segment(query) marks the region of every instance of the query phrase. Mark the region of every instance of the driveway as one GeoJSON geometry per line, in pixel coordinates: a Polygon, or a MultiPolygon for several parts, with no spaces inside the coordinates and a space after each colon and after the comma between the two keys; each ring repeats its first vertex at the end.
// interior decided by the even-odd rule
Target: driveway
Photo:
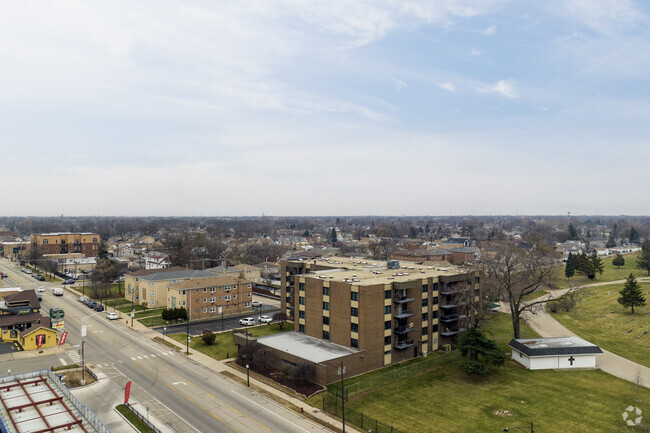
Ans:
{"type": "Polygon", "coordinates": [[[22,351],[24,350],[18,342],[0,342],[0,354],[5,354],[22,351]]]}

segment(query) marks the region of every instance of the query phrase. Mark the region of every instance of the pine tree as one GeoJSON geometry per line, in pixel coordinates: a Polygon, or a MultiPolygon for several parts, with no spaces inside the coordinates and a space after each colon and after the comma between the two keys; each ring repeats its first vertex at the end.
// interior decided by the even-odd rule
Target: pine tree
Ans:
{"type": "Polygon", "coordinates": [[[575,255],[574,257],[572,253],[569,253],[569,255],[567,259],[565,270],[565,276],[568,278],[572,278],[575,274],[576,268],[576,264],[575,255]]]}
{"type": "Polygon", "coordinates": [[[331,233],[331,240],[332,244],[336,244],[337,240],[337,233],[335,228],[332,228],[331,233]]]}
{"type": "Polygon", "coordinates": [[[632,226],[630,230],[629,241],[631,243],[638,243],[639,241],[639,234],[635,228],[633,227],[632,226]]]}
{"type": "Polygon", "coordinates": [[[606,248],[614,248],[616,245],[616,243],[612,235],[610,235],[606,243],[606,248]]]}
{"type": "Polygon", "coordinates": [[[577,272],[584,275],[590,279],[595,279],[595,273],[592,262],[589,256],[588,257],[584,251],[582,254],[576,256],[576,263],[575,268],[577,272]]]}
{"type": "Polygon", "coordinates": [[[575,240],[578,238],[578,234],[576,229],[573,224],[574,223],[569,223],[568,229],[569,237],[570,240],[575,240]]]}
{"type": "Polygon", "coordinates": [[[620,269],[621,266],[624,266],[625,262],[625,261],[624,257],[620,254],[617,254],[615,258],[613,259],[612,264],[618,268],[620,269]]]}
{"type": "Polygon", "coordinates": [[[629,307],[631,308],[631,314],[634,314],[634,306],[645,306],[645,298],[641,290],[640,286],[632,273],[630,273],[622,290],[619,292],[621,296],[618,299],[619,304],[626,308],[629,307]]]}
{"type": "Polygon", "coordinates": [[[650,240],[646,240],[642,243],[640,255],[637,258],[637,268],[647,270],[649,276],[650,274],[650,240]]]}
{"type": "Polygon", "coordinates": [[[604,265],[602,260],[598,255],[596,250],[593,250],[591,255],[590,258],[589,258],[592,264],[592,267],[594,271],[594,277],[596,272],[597,272],[602,275],[602,274],[604,270],[604,265]]]}

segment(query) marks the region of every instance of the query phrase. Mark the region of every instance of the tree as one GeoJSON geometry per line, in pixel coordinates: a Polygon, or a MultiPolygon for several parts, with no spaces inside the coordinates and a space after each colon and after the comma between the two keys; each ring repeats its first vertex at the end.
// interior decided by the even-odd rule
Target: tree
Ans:
{"type": "Polygon", "coordinates": [[[624,266],[625,262],[625,261],[624,257],[620,254],[617,254],[615,258],[613,259],[612,264],[618,268],[620,269],[621,266],[624,266]]]}
{"type": "Polygon", "coordinates": [[[265,347],[261,347],[254,355],[254,360],[263,370],[267,370],[269,368],[272,358],[273,354],[271,349],[265,347]]]}
{"type": "Polygon", "coordinates": [[[299,363],[291,369],[290,376],[293,381],[301,385],[304,385],[308,383],[312,373],[313,368],[311,364],[304,362],[299,363]]]}
{"type": "Polygon", "coordinates": [[[630,230],[629,241],[631,243],[639,243],[639,234],[637,230],[633,227],[632,226],[630,230]]]}
{"type": "MultiPolygon", "coordinates": [[[[485,270],[486,285],[491,286],[495,292],[499,293],[500,299],[508,305],[511,315],[514,338],[520,338],[520,321],[524,312],[533,312],[537,306],[548,302],[550,296],[544,296],[527,302],[527,296],[544,286],[552,286],[551,279],[554,272],[554,257],[544,248],[521,249],[511,244],[499,244],[493,252],[483,254],[485,270]]],[[[560,297],[569,296],[570,290],[560,297]]]]}
{"type": "Polygon", "coordinates": [[[459,347],[463,356],[469,359],[458,364],[467,374],[474,375],[481,375],[489,373],[488,365],[503,365],[506,357],[505,353],[497,344],[494,340],[483,335],[479,329],[471,327],[459,337],[459,347]]]}
{"type": "Polygon", "coordinates": [[[108,251],[106,246],[103,240],[101,240],[99,245],[98,248],[97,257],[96,255],[97,260],[99,260],[108,259],[109,257],[108,251]]]}
{"type": "Polygon", "coordinates": [[[288,317],[285,313],[281,312],[277,312],[272,316],[272,320],[278,323],[280,330],[282,330],[285,324],[288,319],[288,317]]]}
{"type": "Polygon", "coordinates": [[[570,240],[574,240],[578,239],[578,234],[576,229],[573,223],[569,223],[568,228],[569,238],[570,240]]]}
{"type": "Polygon", "coordinates": [[[606,248],[614,248],[616,245],[616,243],[612,235],[610,235],[605,245],[606,248]]]}
{"type": "Polygon", "coordinates": [[[205,344],[206,345],[210,346],[211,345],[215,342],[216,336],[213,332],[209,330],[205,330],[202,335],[202,339],[205,344]]]}
{"type": "Polygon", "coordinates": [[[645,239],[641,246],[641,250],[640,254],[637,258],[637,268],[647,270],[649,276],[650,274],[650,240],[645,239]]]}
{"type": "Polygon", "coordinates": [[[575,275],[576,267],[576,263],[575,256],[570,252],[567,259],[565,270],[565,276],[570,279],[571,278],[575,275]]]}
{"type": "Polygon", "coordinates": [[[304,234],[303,232],[303,237],[310,237],[311,235],[309,231],[310,230],[305,230],[304,234]]]}
{"type": "Polygon", "coordinates": [[[331,238],[331,242],[333,245],[336,244],[337,240],[337,233],[335,228],[333,228],[332,227],[330,236],[331,238]]]}
{"type": "Polygon", "coordinates": [[[413,226],[411,226],[409,230],[409,238],[414,239],[418,237],[418,233],[417,229],[413,226]]]}
{"type": "Polygon", "coordinates": [[[575,267],[577,272],[585,276],[590,279],[595,279],[595,271],[593,267],[593,262],[591,261],[589,255],[588,257],[584,251],[582,254],[576,256],[576,263],[575,267]]]}
{"type": "Polygon", "coordinates": [[[594,270],[594,276],[597,271],[601,276],[604,270],[604,265],[602,260],[598,255],[597,251],[593,249],[592,253],[589,258],[591,262],[593,270],[594,270]]]}
{"type": "Polygon", "coordinates": [[[618,302],[625,308],[631,307],[631,314],[634,314],[634,307],[637,306],[641,307],[645,305],[645,298],[642,292],[639,284],[636,279],[632,273],[630,273],[622,290],[619,292],[621,296],[618,298],[618,302]]]}

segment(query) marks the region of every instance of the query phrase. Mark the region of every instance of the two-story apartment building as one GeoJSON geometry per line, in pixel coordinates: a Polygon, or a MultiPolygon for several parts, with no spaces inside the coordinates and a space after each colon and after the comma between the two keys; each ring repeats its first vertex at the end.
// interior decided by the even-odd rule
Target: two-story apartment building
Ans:
{"type": "Polygon", "coordinates": [[[216,276],[212,275],[208,277],[192,278],[169,284],[167,288],[167,308],[186,308],[190,320],[203,319],[214,317],[219,317],[220,313],[229,314],[251,311],[252,293],[252,282],[233,275],[226,275],[216,276]]]}
{"type": "Polygon", "coordinates": [[[32,234],[31,239],[32,248],[38,248],[39,252],[44,255],[82,254],[86,257],[93,257],[97,255],[100,241],[100,236],[96,233],[73,233],[68,232],[64,233],[54,233],[32,234]]]}

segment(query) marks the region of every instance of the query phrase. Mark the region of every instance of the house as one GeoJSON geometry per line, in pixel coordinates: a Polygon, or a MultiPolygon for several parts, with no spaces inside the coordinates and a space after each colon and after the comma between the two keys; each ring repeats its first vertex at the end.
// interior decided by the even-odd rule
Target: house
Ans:
{"type": "Polygon", "coordinates": [[[602,350],[597,346],[582,339],[577,337],[558,337],[554,338],[514,339],[508,344],[512,349],[512,359],[531,370],[552,369],[596,368],[596,356],[602,354],[602,350]]]}
{"type": "Polygon", "coordinates": [[[144,261],[145,269],[149,270],[156,269],[165,269],[171,267],[171,262],[168,255],[156,253],[152,253],[144,256],[144,261]]]}
{"type": "Polygon", "coordinates": [[[38,348],[37,340],[41,341],[40,347],[49,347],[57,345],[57,331],[50,327],[50,318],[40,315],[40,303],[34,290],[23,290],[19,288],[0,289],[0,341],[7,342],[12,341],[20,343],[25,350],[38,348]],[[36,336],[43,335],[42,339],[36,336]]]}

